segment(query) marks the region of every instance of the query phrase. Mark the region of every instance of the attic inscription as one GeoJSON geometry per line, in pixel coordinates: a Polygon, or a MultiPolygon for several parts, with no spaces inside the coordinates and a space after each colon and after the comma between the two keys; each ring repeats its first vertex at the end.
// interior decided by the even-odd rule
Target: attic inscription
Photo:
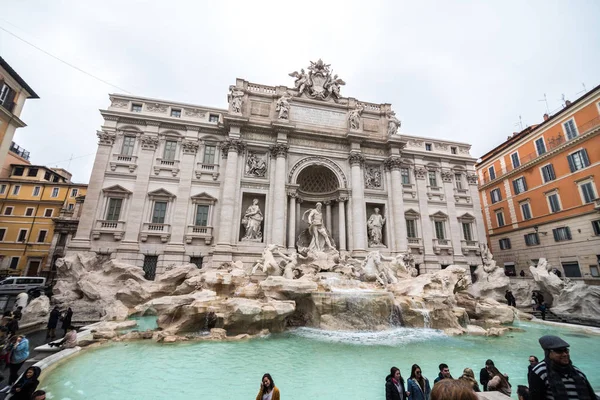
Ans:
{"type": "Polygon", "coordinates": [[[347,124],[346,119],[346,113],[312,108],[295,105],[292,105],[290,112],[290,121],[305,123],[307,124],[325,126],[345,129],[347,124]]]}

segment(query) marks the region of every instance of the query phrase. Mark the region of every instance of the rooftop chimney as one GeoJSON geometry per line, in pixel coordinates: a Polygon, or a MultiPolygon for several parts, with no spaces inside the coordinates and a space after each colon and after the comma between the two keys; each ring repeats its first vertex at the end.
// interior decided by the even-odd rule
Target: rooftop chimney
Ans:
{"type": "Polygon", "coordinates": [[[549,118],[549,116],[546,112],[543,116],[544,121],[547,121],[549,118]]]}
{"type": "Polygon", "coordinates": [[[566,100],[565,102],[565,106],[568,107],[572,104],[570,100],[566,100]]]}

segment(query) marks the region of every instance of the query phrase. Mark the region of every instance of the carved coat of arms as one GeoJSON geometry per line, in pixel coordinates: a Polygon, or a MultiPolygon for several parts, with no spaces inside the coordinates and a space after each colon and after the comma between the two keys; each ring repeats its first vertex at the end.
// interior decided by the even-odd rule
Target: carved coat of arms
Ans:
{"type": "Polygon", "coordinates": [[[330,98],[337,102],[340,98],[340,86],[345,85],[345,82],[339,78],[337,74],[334,75],[330,69],[330,64],[326,64],[320,59],[316,62],[311,62],[307,72],[303,69],[299,72],[295,71],[288,75],[295,78],[295,87],[298,91],[296,96],[300,96],[304,93],[311,98],[321,100],[327,100],[330,98]]]}

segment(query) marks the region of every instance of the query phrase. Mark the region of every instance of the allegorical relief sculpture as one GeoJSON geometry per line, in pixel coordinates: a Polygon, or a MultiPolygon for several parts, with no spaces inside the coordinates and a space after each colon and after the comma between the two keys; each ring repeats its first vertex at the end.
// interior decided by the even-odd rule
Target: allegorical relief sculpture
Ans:
{"type": "Polygon", "coordinates": [[[376,166],[367,166],[364,171],[365,187],[369,189],[380,189],[382,186],[382,182],[381,169],[376,166]]]}
{"type": "Polygon", "coordinates": [[[388,124],[388,135],[394,135],[398,133],[398,130],[401,125],[401,121],[396,118],[395,113],[394,111],[389,111],[387,115],[388,119],[389,119],[388,124]]]}
{"type": "Polygon", "coordinates": [[[234,113],[241,114],[242,110],[242,99],[244,95],[244,91],[232,85],[229,88],[230,91],[228,95],[228,101],[230,105],[231,112],[234,113]]]}
{"type": "Polygon", "coordinates": [[[242,224],[245,228],[245,235],[241,241],[256,241],[258,242],[262,240],[261,224],[264,218],[261,210],[258,204],[258,199],[254,199],[251,206],[248,207],[246,211],[242,220],[242,224]]]}
{"type": "Polygon", "coordinates": [[[330,64],[326,64],[320,59],[316,62],[310,62],[311,64],[308,68],[308,74],[302,68],[300,72],[294,71],[288,75],[297,79],[294,81],[295,87],[298,91],[297,96],[304,94],[313,99],[326,100],[330,98],[337,102],[340,98],[340,86],[346,84],[343,80],[339,78],[337,74],[333,75],[330,69],[330,64]]]}
{"type": "Polygon", "coordinates": [[[386,221],[386,218],[380,214],[380,208],[374,208],[374,212],[369,218],[367,222],[368,234],[368,241],[369,247],[385,247],[382,241],[383,239],[382,230],[383,232],[383,227],[386,221]]]}
{"type": "Polygon", "coordinates": [[[265,177],[267,169],[266,162],[264,158],[258,156],[252,152],[249,152],[247,157],[246,174],[250,176],[261,177],[265,177]]]}
{"type": "Polygon", "coordinates": [[[288,120],[289,118],[290,103],[289,102],[291,96],[287,94],[285,94],[280,98],[278,100],[276,106],[276,110],[278,113],[278,119],[288,120]]]}
{"type": "Polygon", "coordinates": [[[361,121],[361,115],[364,108],[361,104],[358,104],[356,108],[349,113],[348,117],[349,125],[351,130],[358,130],[360,129],[361,121]]]}
{"type": "Polygon", "coordinates": [[[322,252],[328,249],[336,250],[329,238],[329,235],[323,223],[323,215],[321,211],[322,204],[320,202],[316,204],[316,208],[308,210],[303,214],[303,220],[309,224],[308,230],[311,236],[311,240],[307,250],[317,252],[322,252]]]}

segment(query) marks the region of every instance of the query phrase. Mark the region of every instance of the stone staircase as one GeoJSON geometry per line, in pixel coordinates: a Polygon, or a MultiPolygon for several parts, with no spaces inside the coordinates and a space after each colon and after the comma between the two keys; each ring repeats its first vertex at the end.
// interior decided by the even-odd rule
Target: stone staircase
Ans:
{"type": "MultiPolygon", "coordinates": [[[[547,310],[546,312],[545,319],[546,321],[557,322],[562,322],[566,323],[570,322],[566,319],[556,315],[551,310],[547,310]]],[[[542,315],[540,311],[539,310],[533,311],[529,310],[527,312],[533,315],[538,319],[542,319],[542,315]]]]}

